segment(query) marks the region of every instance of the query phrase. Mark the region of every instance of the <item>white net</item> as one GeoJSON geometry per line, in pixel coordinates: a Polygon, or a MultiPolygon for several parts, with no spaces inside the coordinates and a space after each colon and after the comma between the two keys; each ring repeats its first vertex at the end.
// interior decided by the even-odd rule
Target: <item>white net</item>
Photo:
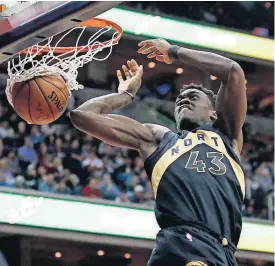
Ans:
{"type": "Polygon", "coordinates": [[[107,26],[99,30],[89,38],[86,45],[79,48],[79,43],[81,38],[87,27],[88,26],[80,26],[71,29],[62,36],[59,41],[52,46],[50,45],[53,41],[53,37],[52,37],[45,41],[45,45],[35,45],[27,49],[26,54],[19,54],[19,58],[13,59],[8,62],[8,72],[9,78],[7,81],[6,94],[9,102],[13,107],[11,91],[15,83],[28,80],[38,76],[55,75],[61,75],[64,79],[68,87],[69,91],[74,90],[83,89],[84,87],[76,81],[78,74],[78,68],[82,67],[85,64],[93,60],[102,61],[107,59],[111,54],[113,45],[117,44],[116,40],[120,32],[114,32],[111,39],[106,42],[101,42],[97,40],[104,34],[110,31],[113,27],[107,26]],[[56,54],[54,51],[67,36],[74,31],[80,31],[79,35],[73,48],[67,52],[60,54],[56,54]],[[94,56],[105,48],[109,48],[108,53],[101,59],[94,56]],[[49,51],[41,57],[42,52],[47,47],[49,51]]]}

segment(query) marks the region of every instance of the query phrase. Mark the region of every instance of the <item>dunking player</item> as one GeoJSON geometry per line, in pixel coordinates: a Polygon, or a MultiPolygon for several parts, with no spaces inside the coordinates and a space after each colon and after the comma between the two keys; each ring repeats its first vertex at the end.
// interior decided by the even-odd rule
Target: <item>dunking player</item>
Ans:
{"type": "Polygon", "coordinates": [[[156,218],[161,229],[157,236],[156,245],[147,266],[190,266],[203,265],[214,266],[237,265],[234,255],[240,236],[242,224],[242,216],[241,212],[244,193],[244,176],[240,163],[240,155],[243,143],[242,128],[246,114],[246,90],[244,72],[238,64],[230,59],[211,53],[193,50],[171,45],[167,41],[160,39],[141,41],[138,53],[145,54],[149,53],[148,58],[154,58],[158,61],[170,64],[176,59],[199,68],[221,79],[221,86],[217,95],[200,85],[191,84],[185,86],[178,96],[175,105],[175,117],[178,133],[174,133],[162,126],[153,124],[142,124],[129,118],[110,113],[131,103],[140,87],[143,69],[133,60],[127,62],[128,66],[122,66],[126,79],[124,80],[120,71],[116,72],[120,83],[118,92],[89,100],[71,113],[72,122],[79,129],[112,145],[138,150],[145,161],[145,169],[151,180],[156,200],[155,209],[156,218]]]}

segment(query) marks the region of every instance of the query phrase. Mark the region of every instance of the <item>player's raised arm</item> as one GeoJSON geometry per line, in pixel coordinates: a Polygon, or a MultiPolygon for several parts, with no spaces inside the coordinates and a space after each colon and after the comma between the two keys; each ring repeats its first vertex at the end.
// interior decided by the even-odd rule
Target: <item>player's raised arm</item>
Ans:
{"type": "MultiPolygon", "coordinates": [[[[124,147],[137,150],[146,155],[147,149],[146,147],[154,148],[155,140],[154,133],[150,127],[142,124],[134,120],[124,116],[112,114],[112,111],[117,110],[131,103],[141,85],[141,80],[143,73],[143,67],[138,65],[135,60],[127,61],[128,67],[124,65],[122,66],[126,79],[124,80],[120,70],[117,71],[117,75],[120,83],[118,89],[118,93],[114,93],[89,100],[76,109],[71,112],[71,118],[72,122],[76,128],[101,140],[112,145],[120,147],[124,147]]],[[[159,126],[162,130],[167,128],[159,126]]],[[[147,152],[152,153],[152,150],[147,152]]]]}
{"type": "Polygon", "coordinates": [[[199,68],[219,78],[222,82],[220,89],[217,96],[216,107],[218,118],[218,122],[226,132],[229,137],[238,141],[240,151],[242,144],[242,127],[244,123],[246,114],[247,106],[245,78],[243,70],[237,63],[232,60],[216,54],[208,52],[192,50],[174,45],[170,45],[167,41],[160,39],[156,39],[152,40],[147,40],[139,43],[140,48],[137,52],[144,54],[148,54],[147,58],[155,58],[157,61],[171,64],[175,58],[177,59],[191,65],[199,68]]]}

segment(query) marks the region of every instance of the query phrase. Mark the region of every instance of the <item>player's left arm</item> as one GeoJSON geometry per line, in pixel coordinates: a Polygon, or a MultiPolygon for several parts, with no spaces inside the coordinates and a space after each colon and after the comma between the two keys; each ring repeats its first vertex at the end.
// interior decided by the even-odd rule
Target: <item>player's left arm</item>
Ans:
{"type": "Polygon", "coordinates": [[[218,117],[218,124],[222,126],[229,138],[237,142],[239,153],[242,148],[242,128],[246,117],[247,105],[245,80],[245,76],[243,71],[239,64],[230,59],[213,53],[189,49],[182,47],[171,45],[166,41],[161,39],[156,39],[144,41],[139,44],[141,47],[138,52],[144,54],[148,54],[149,52],[148,58],[154,58],[158,61],[170,64],[176,59],[201,69],[220,79],[222,83],[217,96],[216,109],[218,117]]]}
{"type": "Polygon", "coordinates": [[[238,148],[239,154],[241,153],[243,144],[243,139],[242,128],[244,124],[246,116],[247,110],[247,101],[246,92],[245,77],[244,73],[242,69],[237,63],[233,62],[230,68],[229,73],[227,79],[223,81],[217,94],[216,106],[216,110],[218,118],[217,123],[226,132],[230,139],[236,142],[238,148]]]}

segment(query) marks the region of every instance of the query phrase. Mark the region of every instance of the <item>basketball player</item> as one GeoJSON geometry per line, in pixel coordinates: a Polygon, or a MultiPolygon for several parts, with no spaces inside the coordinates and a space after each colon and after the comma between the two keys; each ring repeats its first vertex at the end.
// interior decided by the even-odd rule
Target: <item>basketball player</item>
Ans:
{"type": "Polygon", "coordinates": [[[232,60],[213,53],[192,50],[170,44],[166,41],[161,39],[141,41],[138,53],[149,54],[147,58],[154,58],[158,61],[170,64],[175,60],[179,60],[185,63],[201,69],[221,79],[221,86],[216,97],[213,92],[200,85],[191,84],[183,87],[175,103],[175,117],[178,133],[171,132],[168,128],[153,124],[142,124],[129,118],[110,113],[131,103],[140,88],[143,69],[133,60],[127,62],[128,66],[122,66],[126,79],[122,78],[122,73],[118,70],[117,75],[120,82],[118,92],[89,100],[71,113],[71,118],[74,125],[80,130],[112,145],[138,150],[145,161],[145,169],[151,180],[156,200],[155,207],[155,213],[157,221],[161,229],[157,236],[156,245],[147,266],[188,266],[203,265],[214,266],[237,265],[234,255],[240,236],[242,224],[242,205],[244,194],[244,175],[241,167],[240,158],[243,143],[242,130],[247,110],[245,78],[242,68],[232,60]]]}

